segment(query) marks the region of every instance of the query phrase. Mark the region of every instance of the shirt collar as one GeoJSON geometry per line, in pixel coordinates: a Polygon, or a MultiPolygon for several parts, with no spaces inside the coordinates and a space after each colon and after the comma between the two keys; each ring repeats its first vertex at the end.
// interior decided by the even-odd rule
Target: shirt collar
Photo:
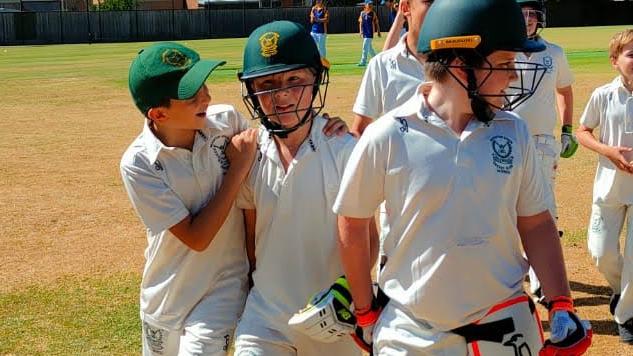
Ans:
{"type": "Polygon", "coordinates": [[[151,164],[154,164],[161,150],[165,149],[166,147],[155,135],[149,126],[150,120],[146,118],[144,125],[142,135],[149,159],[151,164]]]}
{"type": "Polygon", "coordinates": [[[619,91],[620,90],[625,92],[629,95],[633,95],[633,92],[629,91],[626,87],[625,88],[624,81],[621,75],[620,75],[618,76],[617,76],[613,82],[613,83],[619,91]]]}
{"type": "MultiPolygon", "coordinates": [[[[326,139],[324,134],[321,134],[322,130],[325,125],[326,120],[320,115],[313,118],[311,123],[312,127],[308,135],[302,144],[299,153],[295,158],[298,158],[302,151],[306,149],[310,152],[316,152],[323,139],[326,139]]],[[[260,126],[258,135],[259,135],[258,141],[261,154],[266,156],[273,161],[279,160],[279,154],[272,135],[262,126],[260,126]]],[[[309,121],[306,125],[310,125],[309,121]]]]}
{"type": "MultiPolygon", "coordinates": [[[[421,120],[425,122],[430,123],[436,126],[440,126],[447,127],[447,126],[444,120],[438,116],[427,106],[425,97],[429,92],[433,82],[425,82],[419,85],[414,95],[403,105],[402,110],[397,112],[395,116],[405,116],[414,115],[421,120]]],[[[483,126],[487,126],[491,123],[484,123],[473,117],[468,123],[465,131],[473,131],[478,128],[483,126]]],[[[493,120],[508,120],[512,118],[514,114],[506,111],[497,111],[494,116],[493,120]]]]}

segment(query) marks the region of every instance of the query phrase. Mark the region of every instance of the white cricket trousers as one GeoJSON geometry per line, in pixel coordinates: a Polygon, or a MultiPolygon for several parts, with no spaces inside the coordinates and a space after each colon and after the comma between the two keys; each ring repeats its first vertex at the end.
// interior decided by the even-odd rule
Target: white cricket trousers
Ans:
{"type": "MultiPolygon", "coordinates": [[[[546,192],[545,202],[547,207],[555,221],[558,218],[555,195],[555,184],[556,170],[559,160],[560,146],[553,135],[534,135],[533,138],[535,145],[537,156],[537,162],[539,163],[545,183],[545,194],[546,192]]],[[[533,295],[540,287],[540,283],[532,267],[529,268],[530,291],[533,295]]]]}
{"type": "Polygon", "coordinates": [[[467,343],[465,338],[451,331],[442,331],[434,328],[424,321],[415,319],[405,312],[404,308],[396,306],[394,302],[389,303],[382,312],[374,330],[374,355],[387,356],[421,355],[430,356],[497,356],[538,355],[543,343],[543,335],[538,313],[531,309],[527,295],[521,293],[492,307],[484,317],[475,323],[479,325],[511,318],[514,326],[514,331],[501,334],[502,342],[498,343],[479,340],[467,343]]]}
{"type": "Polygon", "coordinates": [[[595,263],[600,273],[604,276],[614,293],[621,295],[614,314],[616,322],[622,324],[633,317],[633,272],[633,209],[632,205],[616,204],[611,205],[602,203],[593,203],[588,232],[588,248],[595,263]],[[623,255],[620,248],[620,235],[625,222],[627,230],[623,255]]]}
{"type": "Polygon", "coordinates": [[[324,33],[318,33],[312,32],[310,33],[316,45],[319,52],[321,58],[326,58],[326,41],[327,35],[324,33]]]}
{"type": "Polygon", "coordinates": [[[241,276],[237,278],[226,278],[217,282],[215,287],[190,311],[180,328],[169,328],[151,321],[147,316],[142,322],[142,356],[189,356],[198,355],[225,356],[230,346],[238,319],[243,310],[247,291],[247,280],[241,276]]]}
{"type": "Polygon", "coordinates": [[[369,59],[374,56],[376,55],[376,53],[373,47],[372,42],[373,38],[363,38],[362,49],[361,58],[359,64],[364,65],[366,65],[369,59]]]}

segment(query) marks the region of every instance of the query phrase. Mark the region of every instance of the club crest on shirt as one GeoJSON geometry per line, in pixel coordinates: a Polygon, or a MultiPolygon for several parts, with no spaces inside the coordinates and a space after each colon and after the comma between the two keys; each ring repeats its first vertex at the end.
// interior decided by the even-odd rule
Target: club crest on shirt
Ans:
{"type": "Polygon", "coordinates": [[[550,74],[553,70],[553,58],[550,56],[547,56],[543,57],[543,64],[546,68],[546,72],[550,74]]]}
{"type": "Polygon", "coordinates": [[[211,140],[210,146],[224,173],[228,170],[230,164],[225,154],[225,150],[227,146],[229,141],[229,137],[222,135],[216,136],[211,140]]]}
{"type": "Polygon", "coordinates": [[[492,154],[492,161],[498,173],[510,174],[513,167],[514,156],[512,155],[513,151],[513,141],[507,137],[503,136],[494,136],[490,138],[492,154]]]}

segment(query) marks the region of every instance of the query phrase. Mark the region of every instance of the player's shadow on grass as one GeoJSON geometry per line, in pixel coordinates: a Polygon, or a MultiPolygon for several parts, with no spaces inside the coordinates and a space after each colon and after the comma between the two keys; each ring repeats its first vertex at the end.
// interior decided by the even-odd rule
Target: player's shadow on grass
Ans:
{"type": "MultiPolygon", "coordinates": [[[[573,281],[569,281],[570,286],[571,290],[585,293],[589,294],[605,296],[609,298],[612,292],[610,288],[606,286],[599,286],[587,284],[580,282],[573,281]]],[[[607,302],[608,304],[608,299],[607,302]]]]}
{"type": "MultiPolygon", "coordinates": [[[[607,312],[608,318],[607,320],[590,320],[594,334],[605,335],[612,335],[617,336],[618,334],[617,326],[614,321],[608,313],[609,302],[612,291],[610,287],[604,286],[587,284],[582,282],[570,281],[570,287],[572,291],[585,293],[593,296],[574,298],[574,305],[578,307],[585,306],[601,306],[607,312]]],[[[549,323],[543,320],[543,327],[549,329],[549,323]]]]}

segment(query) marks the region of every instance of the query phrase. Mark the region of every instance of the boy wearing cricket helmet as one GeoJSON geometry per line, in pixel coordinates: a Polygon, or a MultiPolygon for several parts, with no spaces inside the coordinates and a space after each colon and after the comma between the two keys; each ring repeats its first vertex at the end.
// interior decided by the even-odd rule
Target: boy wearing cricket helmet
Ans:
{"type": "Polygon", "coordinates": [[[245,223],[247,234],[247,250],[252,270],[253,286],[249,294],[244,313],[236,331],[236,355],[354,355],[359,353],[349,337],[332,343],[321,343],[290,329],[288,322],[294,312],[302,307],[315,290],[325,287],[343,273],[336,247],[336,216],[331,210],[345,165],[356,141],[351,135],[327,137],[321,132],[327,121],[319,113],[323,106],[328,84],[328,70],[308,32],[299,24],[287,21],[277,21],[260,26],[248,38],[244,54],[243,71],[239,74],[244,90],[244,100],[254,118],[260,120],[258,156],[243,186],[236,204],[245,210],[245,223]]]}
{"type": "MultiPolygon", "coordinates": [[[[517,61],[534,62],[544,65],[546,70],[537,89],[532,96],[518,105],[513,111],[526,121],[529,131],[533,138],[537,154],[537,161],[545,179],[545,197],[548,209],[556,221],[558,216],[555,198],[555,178],[559,157],[568,158],[574,154],[578,146],[576,139],[572,133],[573,107],[573,94],[572,90],[573,76],[562,48],[557,45],[547,41],[539,34],[546,25],[546,10],[542,0],[516,0],[521,7],[526,25],[526,30],[528,37],[545,44],[545,50],[537,53],[517,53],[517,61]],[[561,143],[557,142],[553,133],[556,125],[557,111],[561,124],[561,143]]],[[[530,291],[537,300],[544,300],[543,294],[533,269],[529,269],[530,291]]],[[[510,87],[518,86],[520,81],[530,80],[522,76],[510,87]]]]}
{"type": "Polygon", "coordinates": [[[506,92],[510,83],[517,78],[517,71],[531,71],[537,83],[545,68],[537,64],[515,66],[515,53],[542,51],[542,44],[528,40],[520,7],[514,0],[437,0],[430,8],[421,29],[417,51],[426,55],[425,72],[431,83],[422,86],[411,100],[370,125],[360,139],[349,160],[334,207],[339,216],[340,245],[342,260],[355,305],[354,313],[365,338],[376,354],[475,355],[553,355],[561,351],[577,355],[584,353],[591,341],[591,330],[575,315],[556,227],[544,201],[544,182],[536,161],[535,149],[526,124],[515,115],[504,110],[533,93],[535,85],[527,83],[517,95],[506,92]],[[383,245],[389,258],[377,281],[390,300],[383,309],[378,306],[372,291],[370,237],[366,231],[376,208],[383,201],[392,213],[388,215],[390,229],[383,245]],[[523,258],[523,249],[540,278],[550,306],[551,339],[543,344],[540,322],[521,284],[529,263],[523,258]]]}

